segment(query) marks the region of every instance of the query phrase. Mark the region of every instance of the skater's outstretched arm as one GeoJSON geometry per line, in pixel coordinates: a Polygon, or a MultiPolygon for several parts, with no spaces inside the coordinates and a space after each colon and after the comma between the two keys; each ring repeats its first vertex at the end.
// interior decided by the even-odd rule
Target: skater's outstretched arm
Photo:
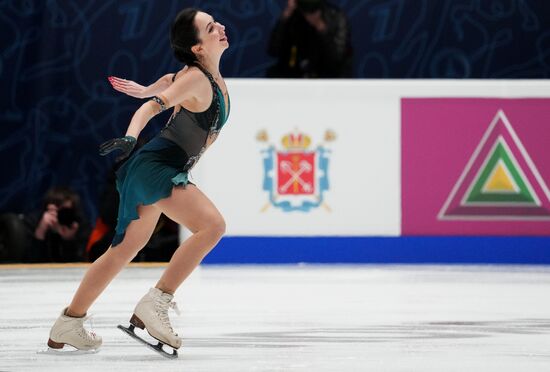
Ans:
{"type": "Polygon", "coordinates": [[[204,78],[204,74],[199,69],[192,69],[184,74],[161,93],[156,95],[150,100],[144,103],[135,113],[126,132],[126,136],[130,136],[137,138],[142,130],[153,117],[161,112],[184,102],[188,102],[190,106],[196,106],[197,102],[206,101],[205,97],[211,98],[211,86],[207,79],[204,78]]]}
{"type": "Polygon", "coordinates": [[[110,76],[108,79],[114,89],[120,92],[136,98],[145,98],[155,96],[168,88],[173,83],[176,73],[170,73],[163,76],[153,83],[147,86],[143,86],[136,82],[113,76],[110,76]]]}
{"type": "Polygon", "coordinates": [[[203,73],[197,69],[193,69],[184,74],[161,93],[156,95],[150,100],[141,105],[139,109],[135,112],[128,127],[125,137],[112,139],[105,142],[100,146],[100,155],[106,155],[115,150],[122,150],[121,158],[128,156],[134,148],[140,133],[153,117],[167,109],[182,103],[186,102],[193,106],[206,101],[205,97],[211,96],[211,85],[204,77],[203,73]]]}

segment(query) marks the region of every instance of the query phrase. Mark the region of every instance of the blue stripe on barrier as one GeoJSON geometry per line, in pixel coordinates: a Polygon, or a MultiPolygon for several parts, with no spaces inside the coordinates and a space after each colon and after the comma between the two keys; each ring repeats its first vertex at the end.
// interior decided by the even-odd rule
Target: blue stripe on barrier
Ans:
{"type": "Polygon", "coordinates": [[[304,262],[309,263],[354,263],[443,264],[550,264],[550,237],[345,237],[235,237],[224,237],[218,245],[205,259],[202,263],[209,264],[279,264],[304,262]]]}

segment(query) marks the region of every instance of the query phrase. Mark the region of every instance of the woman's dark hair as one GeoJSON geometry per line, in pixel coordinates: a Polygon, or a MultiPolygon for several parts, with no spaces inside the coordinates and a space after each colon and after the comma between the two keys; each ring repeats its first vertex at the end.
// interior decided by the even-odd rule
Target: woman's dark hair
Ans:
{"type": "Polygon", "coordinates": [[[44,210],[48,204],[53,204],[59,207],[66,201],[71,201],[74,209],[78,209],[80,206],[80,198],[78,194],[71,189],[67,187],[62,186],[58,186],[52,188],[47,191],[43,200],[44,210]]]}
{"type": "Polygon", "coordinates": [[[200,42],[198,35],[198,31],[194,23],[195,17],[199,10],[194,8],[186,8],[177,15],[171,26],[170,41],[174,54],[177,60],[187,65],[194,65],[198,60],[195,54],[192,52],[191,47],[192,47],[200,42]]]}
{"type": "Polygon", "coordinates": [[[323,0],[297,0],[297,8],[302,12],[306,14],[312,13],[318,10],[318,9],[322,8],[323,4],[323,0]]]}

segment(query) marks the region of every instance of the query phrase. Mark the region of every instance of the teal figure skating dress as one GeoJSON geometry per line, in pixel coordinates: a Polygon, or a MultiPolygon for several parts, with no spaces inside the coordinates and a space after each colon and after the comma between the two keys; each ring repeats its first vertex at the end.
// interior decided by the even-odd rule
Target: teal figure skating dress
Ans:
{"type": "Polygon", "coordinates": [[[118,245],[124,238],[126,230],[131,221],[139,218],[137,211],[138,205],[149,205],[170,196],[174,186],[184,187],[189,183],[188,174],[191,169],[199,159],[208,146],[214,141],[227,120],[230,108],[226,106],[222,91],[209,72],[197,65],[208,78],[211,83],[213,91],[213,98],[210,106],[206,111],[195,113],[183,108],[173,114],[164,128],[152,139],[129,158],[118,170],[116,183],[120,198],[116,230],[112,243],[112,247],[118,245]]]}

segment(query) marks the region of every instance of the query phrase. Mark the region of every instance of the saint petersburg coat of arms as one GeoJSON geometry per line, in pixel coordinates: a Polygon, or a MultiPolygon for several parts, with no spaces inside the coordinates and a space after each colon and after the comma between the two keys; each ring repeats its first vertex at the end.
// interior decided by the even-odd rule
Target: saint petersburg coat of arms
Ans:
{"type": "Polygon", "coordinates": [[[331,131],[326,131],[324,139],[326,143],[318,145],[315,149],[310,149],[311,139],[308,135],[297,131],[284,135],[281,140],[282,148],[277,148],[268,142],[268,136],[266,131],[261,131],[257,136],[258,140],[268,144],[267,148],[262,150],[264,170],[263,188],[268,194],[269,202],[261,209],[264,211],[273,206],[287,212],[298,211],[307,212],[320,206],[330,211],[330,209],[324,200],[324,194],[329,188],[328,172],[330,151],[325,145],[334,140],[336,135],[331,131]]]}

